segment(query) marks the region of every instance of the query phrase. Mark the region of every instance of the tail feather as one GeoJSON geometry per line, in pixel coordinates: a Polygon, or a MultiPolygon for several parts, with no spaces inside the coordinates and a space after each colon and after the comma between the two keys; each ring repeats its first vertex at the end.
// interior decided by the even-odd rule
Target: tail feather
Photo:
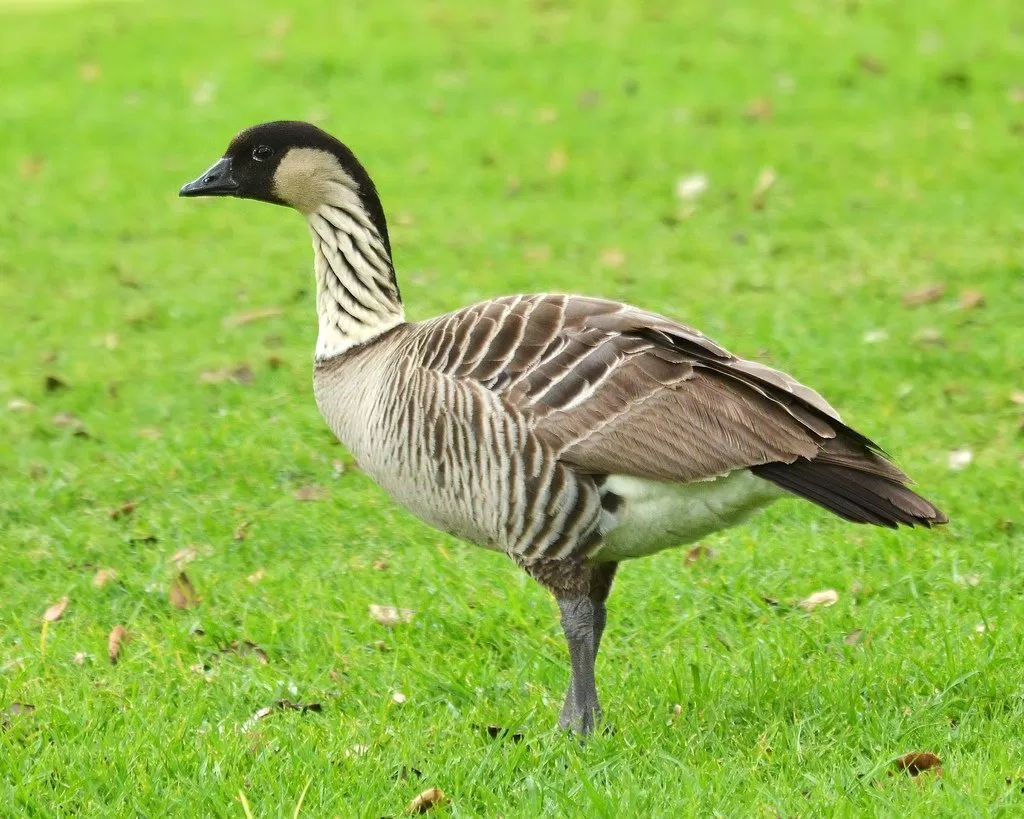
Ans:
{"type": "MultiPolygon", "coordinates": [[[[811,460],[801,458],[791,463],[770,463],[752,467],[755,474],[815,503],[850,521],[894,528],[901,524],[910,526],[942,524],[948,522],[947,516],[931,503],[908,488],[901,480],[890,474],[879,474],[854,465],[836,463],[827,459],[811,460]]],[[[905,478],[893,466],[893,471],[905,478]]]]}

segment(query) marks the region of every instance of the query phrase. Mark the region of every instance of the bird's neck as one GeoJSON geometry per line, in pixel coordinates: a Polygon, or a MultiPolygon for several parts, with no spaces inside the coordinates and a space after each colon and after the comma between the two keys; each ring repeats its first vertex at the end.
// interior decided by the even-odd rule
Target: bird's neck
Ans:
{"type": "Polygon", "coordinates": [[[316,360],[330,358],[375,338],[405,321],[403,306],[387,244],[352,190],[340,191],[328,201],[306,214],[311,232],[315,258],[316,300],[319,328],[316,350],[316,360]]]}

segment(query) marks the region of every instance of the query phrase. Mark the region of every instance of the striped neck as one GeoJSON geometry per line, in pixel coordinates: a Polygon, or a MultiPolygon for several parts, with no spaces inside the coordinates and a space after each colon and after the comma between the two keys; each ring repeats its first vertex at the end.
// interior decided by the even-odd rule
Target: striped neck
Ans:
{"type": "Polygon", "coordinates": [[[330,358],[371,340],[405,321],[403,308],[387,243],[382,237],[354,192],[346,185],[338,184],[328,202],[307,213],[315,256],[316,296],[319,330],[315,355],[317,360],[330,358]]]}

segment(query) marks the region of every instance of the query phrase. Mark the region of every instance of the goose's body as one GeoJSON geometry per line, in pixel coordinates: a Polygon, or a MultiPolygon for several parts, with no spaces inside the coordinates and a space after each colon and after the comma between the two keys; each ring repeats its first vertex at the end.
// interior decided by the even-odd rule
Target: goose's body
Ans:
{"type": "Polygon", "coordinates": [[[313,241],[319,326],[314,379],[316,401],[328,425],[387,494],[427,523],[477,545],[503,551],[557,595],[574,670],[561,722],[588,732],[600,715],[592,669],[605,622],[605,604],[617,562],[685,544],[739,522],[790,491],[852,521],[887,526],[942,523],[945,516],[906,486],[908,479],[871,441],[843,424],[835,410],[817,393],[778,371],[734,356],[695,329],[628,305],[578,296],[528,295],[493,299],[420,323],[405,322],[384,216],[374,185],[348,148],[310,124],[281,122],[242,131],[212,170],[182,190],[182,195],[235,195],[293,206],[307,217],[313,241]]]}

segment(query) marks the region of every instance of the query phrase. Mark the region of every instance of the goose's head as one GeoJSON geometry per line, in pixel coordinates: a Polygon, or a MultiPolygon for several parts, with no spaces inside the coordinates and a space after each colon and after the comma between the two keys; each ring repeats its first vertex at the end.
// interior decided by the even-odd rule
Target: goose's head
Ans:
{"type": "Polygon", "coordinates": [[[348,147],[315,125],[300,121],[274,121],[253,126],[242,131],[232,140],[224,154],[203,174],[180,189],[179,195],[184,197],[227,196],[250,199],[291,207],[307,216],[325,206],[361,206],[387,244],[387,232],[384,215],[374,184],[363,167],[348,147]]]}

